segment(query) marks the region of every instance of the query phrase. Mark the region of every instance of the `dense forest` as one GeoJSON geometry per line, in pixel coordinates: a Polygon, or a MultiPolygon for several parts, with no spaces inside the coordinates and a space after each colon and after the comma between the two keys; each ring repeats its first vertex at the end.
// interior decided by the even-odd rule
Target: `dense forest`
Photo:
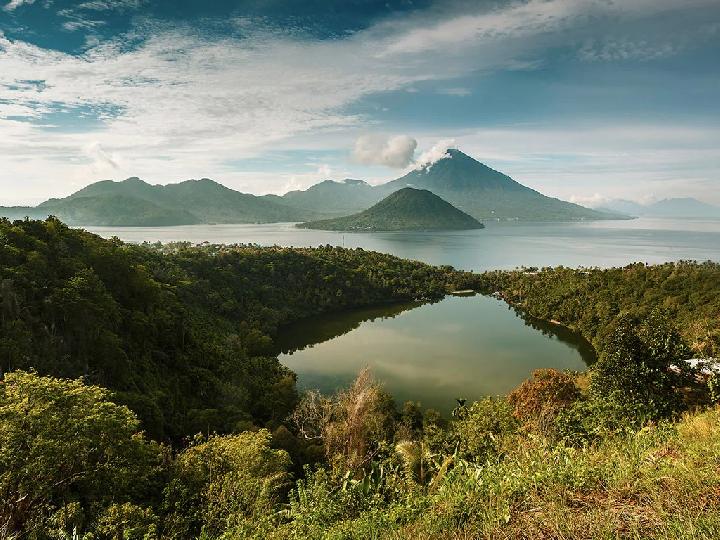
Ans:
{"type": "Polygon", "coordinates": [[[296,225],[302,228],[349,231],[396,231],[419,230],[453,230],[480,229],[485,227],[479,221],[459,210],[430,191],[406,187],[392,193],[373,206],[359,213],[347,216],[304,223],[296,225]]]}
{"type": "Polygon", "coordinates": [[[720,355],[720,263],[683,261],[658,265],[633,264],[622,268],[605,269],[529,268],[512,271],[487,272],[474,278],[473,286],[488,294],[496,293],[528,315],[547,321],[555,321],[579,331],[598,348],[602,347],[619,316],[626,316],[637,322],[646,319],[653,310],[661,309],[672,320],[695,354],[701,357],[715,357],[720,355]]]}
{"type": "Polygon", "coordinates": [[[684,366],[683,358],[717,350],[718,265],[689,263],[610,270],[530,270],[473,275],[360,250],[174,244],[133,246],[69,228],[54,218],[46,221],[0,221],[0,366],[0,538],[61,539],[427,538],[716,538],[720,533],[720,435],[720,381],[684,366]],[[359,306],[438,299],[450,290],[470,287],[501,294],[534,317],[561,322],[593,339],[599,358],[586,374],[540,369],[509,395],[459,404],[448,419],[413,402],[397,404],[365,370],[350,387],[330,396],[296,390],[294,376],[272,355],[283,324],[309,316],[359,306]]]}
{"type": "Polygon", "coordinates": [[[272,337],[280,324],[327,311],[384,303],[440,298],[451,285],[454,272],[377,253],[328,247],[315,249],[261,248],[250,246],[132,246],[73,229],[52,218],[46,221],[0,221],[0,293],[2,313],[0,320],[0,371],[34,368],[38,373],[66,377],[85,377],[85,381],[113,389],[116,401],[129,405],[142,418],[142,426],[152,437],[176,439],[188,433],[233,430],[238,426],[284,419],[296,401],[294,375],[281,366],[272,354],[272,337]]]}

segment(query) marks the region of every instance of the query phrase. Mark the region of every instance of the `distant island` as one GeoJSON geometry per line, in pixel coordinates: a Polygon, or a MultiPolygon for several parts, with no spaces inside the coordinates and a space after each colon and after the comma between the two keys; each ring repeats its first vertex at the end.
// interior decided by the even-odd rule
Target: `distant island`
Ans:
{"type": "Polygon", "coordinates": [[[346,231],[399,231],[480,229],[484,227],[478,220],[460,210],[428,190],[406,187],[394,192],[367,210],[348,216],[299,224],[298,227],[312,229],[346,231]]]}
{"type": "Polygon", "coordinates": [[[109,226],[161,226],[207,224],[230,224],[316,221],[353,215],[368,209],[391,194],[407,187],[428,190],[476,220],[566,221],[630,219],[630,215],[613,210],[592,209],[544,195],[485,165],[456,149],[449,149],[441,159],[413,170],[402,177],[384,184],[373,186],[361,180],[349,179],[340,182],[327,180],[301,191],[291,191],[281,196],[269,195],[257,196],[236,191],[207,178],[165,185],[152,185],[136,177],[117,182],[106,180],[94,183],[64,198],[48,200],[35,207],[0,207],[0,216],[16,219],[27,217],[40,220],[53,215],[72,225],[109,226]]]}
{"type": "Polygon", "coordinates": [[[666,218],[720,218],[720,207],[708,204],[693,198],[685,197],[683,198],[671,198],[665,199],[649,204],[644,205],[632,201],[621,199],[616,199],[606,202],[602,207],[597,209],[612,212],[619,212],[634,216],[666,218]]]}

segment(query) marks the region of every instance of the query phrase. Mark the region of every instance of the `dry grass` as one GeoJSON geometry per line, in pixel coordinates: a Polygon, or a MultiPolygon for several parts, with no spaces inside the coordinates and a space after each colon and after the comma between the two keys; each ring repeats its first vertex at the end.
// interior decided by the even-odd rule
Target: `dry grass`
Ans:
{"type": "MultiPolygon", "coordinates": [[[[521,496],[500,493],[511,506],[506,520],[493,513],[473,512],[477,505],[492,505],[492,499],[469,501],[465,510],[455,502],[436,500],[423,519],[388,534],[385,538],[454,540],[477,539],[519,540],[610,539],[715,539],[720,538],[720,409],[698,414],[689,414],[678,423],[676,433],[649,445],[643,438],[657,436],[653,433],[643,433],[622,441],[610,443],[586,453],[578,453],[574,462],[567,464],[568,470],[557,478],[566,480],[549,481],[522,492],[521,496]],[[453,515],[458,522],[456,527],[447,527],[453,515]],[[458,513],[466,515],[458,521],[458,513]]],[[[514,463],[516,475],[532,474],[532,467],[521,458],[514,463]]]]}

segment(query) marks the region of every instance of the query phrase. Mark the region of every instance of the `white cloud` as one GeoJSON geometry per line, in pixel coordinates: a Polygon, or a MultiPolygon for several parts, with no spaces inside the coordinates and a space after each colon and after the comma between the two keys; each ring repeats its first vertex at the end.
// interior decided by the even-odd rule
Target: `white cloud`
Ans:
{"type": "Polygon", "coordinates": [[[147,0],[91,0],[78,4],[74,9],[81,10],[104,11],[120,11],[137,9],[147,2],[147,0]]]}
{"type": "Polygon", "coordinates": [[[74,19],[63,23],[62,26],[65,30],[72,32],[83,29],[92,29],[105,24],[102,21],[98,21],[79,18],[72,18],[74,19]]]}
{"type": "Polygon", "coordinates": [[[448,149],[456,147],[456,139],[443,139],[434,144],[431,148],[420,155],[415,164],[415,168],[419,169],[421,168],[430,166],[439,160],[449,156],[448,149]]]}
{"type": "Polygon", "coordinates": [[[625,0],[618,2],[603,0],[529,0],[522,2],[511,2],[498,8],[441,19],[432,25],[419,25],[401,33],[392,39],[383,54],[411,54],[441,50],[449,54],[459,48],[463,50],[481,44],[485,48],[500,44],[514,51],[517,42],[530,36],[541,36],[573,28],[579,25],[590,25],[600,17],[612,17],[615,21],[674,10],[716,5],[718,0],[685,0],[681,5],[675,0],[625,0]]]}
{"type": "Polygon", "coordinates": [[[33,4],[36,0],[10,0],[2,9],[9,12],[12,11],[23,5],[28,5],[33,4]]]}
{"type": "Polygon", "coordinates": [[[393,168],[401,168],[405,167],[412,161],[417,144],[415,139],[406,135],[401,135],[390,137],[374,134],[376,135],[364,135],[357,138],[352,153],[353,159],[358,163],[368,165],[381,165],[393,168]]]}
{"type": "Polygon", "coordinates": [[[598,41],[590,40],[579,50],[578,55],[582,60],[593,61],[639,60],[644,61],[655,60],[677,54],[681,50],[681,46],[670,42],[662,43],[652,43],[642,40],[637,41],[625,38],[607,39],[598,41]]]}
{"type": "Polygon", "coordinates": [[[112,155],[105,151],[99,142],[95,141],[95,142],[90,143],[83,148],[83,152],[92,162],[93,169],[97,172],[101,173],[108,170],[113,171],[119,169],[118,160],[116,156],[112,155]]]}
{"type": "MultiPolygon", "coordinates": [[[[605,13],[615,17],[631,17],[672,8],[674,0],[629,0],[612,3],[599,0],[530,0],[472,14],[441,14],[440,19],[430,19],[424,14],[394,19],[340,39],[312,41],[263,29],[257,21],[243,25],[243,38],[216,37],[191,29],[171,28],[142,20],[130,35],[106,42],[87,41],[91,48],[82,56],[69,55],[0,36],[0,166],[0,189],[18,198],[65,194],[75,185],[95,181],[98,162],[82,150],[95,143],[110,156],[122,156],[114,170],[118,177],[136,175],[161,183],[206,175],[260,193],[279,190],[288,180],[282,176],[258,175],[255,184],[232,163],[264,152],[270,147],[304,148],[323,137],[331,149],[352,145],[348,135],[371,121],[367,116],[352,113],[350,106],[365,97],[378,93],[412,89],[426,81],[449,81],[468,74],[499,69],[533,68],[539,45],[567,45],[567,36],[560,31],[588,23],[589,15],[605,13]],[[37,120],[57,110],[102,111],[102,125],[84,131],[66,132],[11,119],[23,116],[37,120]],[[29,80],[43,80],[44,86],[17,84],[29,80]],[[127,40],[139,45],[128,48],[127,40]]],[[[380,159],[397,167],[409,150],[409,142],[400,140],[387,153],[401,157],[380,159]]],[[[115,3],[98,0],[84,3],[86,11],[102,11],[115,3]]],[[[683,9],[716,0],[686,0],[683,9]]],[[[11,0],[12,9],[31,0],[11,0]]],[[[120,4],[131,7],[140,3],[127,0],[120,4]]]]}
{"type": "Polygon", "coordinates": [[[608,203],[612,200],[611,198],[606,196],[599,193],[594,193],[591,195],[571,195],[568,199],[568,201],[584,206],[591,208],[599,208],[608,203]]]}
{"type": "Polygon", "coordinates": [[[472,91],[470,89],[462,87],[453,87],[449,88],[444,88],[439,90],[438,93],[457,97],[466,97],[472,95],[472,91]]]}
{"type": "Polygon", "coordinates": [[[276,194],[281,194],[295,190],[303,190],[321,181],[331,179],[334,174],[343,174],[345,171],[337,171],[326,163],[307,163],[306,166],[317,168],[313,171],[303,172],[281,176],[284,180],[284,184],[279,185],[279,189],[272,191],[276,194]]]}

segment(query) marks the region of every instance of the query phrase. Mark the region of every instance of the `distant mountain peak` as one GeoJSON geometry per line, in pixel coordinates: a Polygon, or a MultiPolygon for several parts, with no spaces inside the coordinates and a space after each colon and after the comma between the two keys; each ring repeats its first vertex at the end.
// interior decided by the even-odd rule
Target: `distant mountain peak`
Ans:
{"type": "Polygon", "coordinates": [[[478,161],[456,148],[448,148],[445,156],[440,159],[462,158],[466,158],[471,159],[474,161],[478,161]]]}
{"type": "Polygon", "coordinates": [[[720,217],[720,208],[691,197],[676,197],[672,198],[665,198],[649,204],[642,204],[637,202],[621,199],[612,199],[603,204],[611,210],[638,216],[676,218],[716,218],[720,217]]]}
{"type": "Polygon", "coordinates": [[[192,179],[177,183],[180,184],[185,184],[206,185],[223,185],[207,177],[204,177],[199,179],[192,179]]]}
{"type": "Polygon", "coordinates": [[[347,178],[340,180],[327,179],[319,182],[310,188],[317,186],[323,185],[324,186],[342,185],[355,186],[369,186],[369,184],[363,180],[347,178]]]}
{"type": "Polygon", "coordinates": [[[346,178],[340,182],[347,185],[360,186],[370,186],[367,182],[363,180],[346,178]]]}
{"type": "Polygon", "coordinates": [[[434,193],[444,194],[449,191],[454,192],[498,190],[503,191],[516,191],[530,188],[525,188],[506,175],[491,168],[455,148],[448,148],[443,157],[410,172],[401,178],[388,183],[388,187],[395,189],[409,185],[420,188],[428,189],[434,193]]]}

